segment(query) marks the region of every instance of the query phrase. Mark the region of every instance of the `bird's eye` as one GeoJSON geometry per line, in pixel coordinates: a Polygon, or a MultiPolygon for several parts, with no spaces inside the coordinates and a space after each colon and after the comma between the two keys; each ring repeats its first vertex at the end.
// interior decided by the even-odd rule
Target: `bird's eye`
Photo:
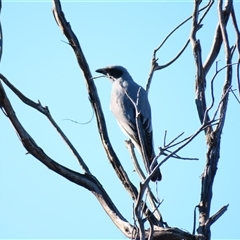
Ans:
{"type": "Polygon", "coordinates": [[[120,78],[121,77],[123,73],[122,70],[114,68],[113,69],[109,69],[108,71],[109,75],[115,78],[120,78]]]}

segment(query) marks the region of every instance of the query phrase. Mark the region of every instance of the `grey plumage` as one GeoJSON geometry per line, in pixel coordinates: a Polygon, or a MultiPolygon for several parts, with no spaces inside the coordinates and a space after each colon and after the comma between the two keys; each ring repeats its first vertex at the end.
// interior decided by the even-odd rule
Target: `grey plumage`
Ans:
{"type": "MultiPolygon", "coordinates": [[[[142,153],[141,145],[139,139],[136,123],[136,110],[133,101],[136,105],[138,97],[138,109],[140,113],[140,119],[142,124],[143,132],[143,143],[146,151],[148,166],[150,166],[155,156],[153,145],[152,125],[151,120],[151,110],[150,105],[148,99],[147,92],[143,88],[133,81],[133,79],[125,68],[121,66],[109,66],[111,67],[102,68],[95,71],[101,73],[107,76],[112,82],[112,88],[111,97],[110,108],[124,133],[131,139],[138,150],[142,153]]],[[[154,181],[161,181],[161,173],[159,169],[153,176],[151,180],[154,181]]],[[[154,168],[157,163],[152,167],[154,168]]]]}

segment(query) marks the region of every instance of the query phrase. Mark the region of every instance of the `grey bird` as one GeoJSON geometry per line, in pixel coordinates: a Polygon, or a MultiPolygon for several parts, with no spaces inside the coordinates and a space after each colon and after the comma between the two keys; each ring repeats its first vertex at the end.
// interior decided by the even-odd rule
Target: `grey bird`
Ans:
{"type": "MultiPolygon", "coordinates": [[[[153,145],[153,138],[151,118],[151,110],[146,91],[134,81],[128,72],[124,67],[120,66],[109,66],[101,69],[97,69],[96,72],[103,74],[111,80],[112,84],[111,99],[110,104],[110,108],[124,133],[132,140],[135,146],[140,152],[142,155],[142,151],[137,128],[136,121],[136,103],[140,114],[140,120],[142,124],[143,132],[143,145],[144,145],[147,157],[147,163],[148,167],[147,171],[150,172],[149,168],[155,156],[153,145]]],[[[162,177],[159,168],[150,180],[155,181],[160,181],[162,177]]],[[[157,165],[157,161],[152,168],[152,169],[157,165]]]]}

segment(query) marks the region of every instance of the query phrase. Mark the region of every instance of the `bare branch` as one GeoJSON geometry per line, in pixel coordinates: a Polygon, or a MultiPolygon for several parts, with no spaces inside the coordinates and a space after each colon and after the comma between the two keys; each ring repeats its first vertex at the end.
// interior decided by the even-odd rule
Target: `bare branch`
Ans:
{"type": "MultiPolygon", "coordinates": [[[[219,108],[220,112],[219,120],[214,131],[206,132],[207,142],[208,148],[206,156],[206,163],[204,171],[202,175],[202,186],[201,190],[199,208],[199,227],[197,232],[205,236],[207,240],[209,240],[211,235],[210,228],[210,224],[208,224],[211,205],[212,197],[212,190],[213,184],[217,169],[217,165],[219,160],[220,154],[220,145],[222,129],[224,124],[225,117],[227,108],[228,98],[229,92],[231,88],[232,76],[232,66],[231,61],[232,55],[231,50],[228,39],[226,28],[226,24],[227,22],[225,13],[227,9],[231,11],[232,1],[227,1],[226,4],[227,4],[224,11],[222,9],[223,0],[219,0],[217,7],[218,7],[219,25],[220,32],[217,33],[220,40],[220,45],[223,40],[224,45],[226,60],[226,66],[223,68],[226,68],[226,79],[223,87],[223,91],[220,103],[214,115],[214,119],[219,108]]],[[[213,88],[213,78],[211,82],[211,90],[212,102],[209,108],[210,110],[214,103],[213,88]]],[[[208,62],[210,68],[212,64],[211,62],[213,58],[215,59],[218,54],[219,49],[216,52],[211,52],[212,59],[208,62]]],[[[219,46],[219,40],[217,45],[215,41],[214,49],[216,50],[219,46]]],[[[204,117],[204,121],[208,121],[207,113],[204,117]]],[[[218,69],[216,73],[217,75],[218,69]]]]}
{"type": "Polygon", "coordinates": [[[206,228],[210,228],[211,225],[215,222],[227,211],[229,204],[224,206],[220,209],[220,210],[208,219],[206,223],[206,228]]]}
{"type": "MultiPolygon", "coordinates": [[[[172,60],[167,63],[163,65],[158,65],[158,63],[156,67],[155,65],[154,71],[160,70],[165,68],[169,66],[178,59],[185,50],[188,45],[190,41],[189,39],[188,39],[185,44],[179,52],[172,60]]],[[[147,86],[149,86],[149,81],[148,84],[147,86]]],[[[146,88],[147,90],[147,87],[146,88]]]]}
{"type": "Polygon", "coordinates": [[[35,102],[28,98],[23,94],[14,86],[9,82],[7,78],[0,73],[0,78],[21,100],[23,102],[27,105],[33,108],[46,116],[51,123],[60,135],[72,152],[77,159],[80,165],[85,173],[91,174],[89,169],[83,160],[80,155],[67,137],[60,128],[52,117],[49,110],[47,106],[43,107],[40,102],[36,103],[35,102]]]}
{"type": "MultiPolygon", "coordinates": [[[[159,167],[170,158],[172,157],[183,148],[187,145],[202,131],[212,123],[212,121],[210,121],[206,124],[203,124],[195,133],[190,136],[186,138],[185,139],[185,143],[184,143],[172,152],[167,156],[160,162],[158,164],[151,173],[146,179],[145,181],[152,177],[152,176],[159,167]]],[[[154,164],[161,155],[161,151],[155,158],[152,163],[152,165],[154,164]]]]}
{"type": "MultiPolygon", "coordinates": [[[[123,232],[125,236],[129,238],[133,236],[135,238],[139,238],[137,229],[133,226],[123,217],[114,204],[111,200],[107,193],[104,189],[99,181],[92,175],[87,173],[81,174],[65,167],[59,164],[48,156],[44,152],[36,143],[19,122],[0,82],[0,101],[6,113],[17,132],[21,140],[23,145],[27,149],[28,153],[32,155],[40,161],[50,169],[55,172],[69,180],[87,189],[93,193],[96,197],[106,212],[119,229],[123,232]]],[[[172,239],[177,239],[178,234],[188,237],[185,239],[194,239],[194,236],[190,235],[183,231],[169,228],[162,230],[162,228],[155,231],[154,230],[153,239],[156,239],[160,236],[164,238],[172,232],[172,239]]],[[[149,211],[145,205],[143,210],[148,219],[154,220],[153,214],[149,211]],[[147,210],[149,215],[146,214],[147,210]]],[[[151,231],[146,230],[144,234],[147,239],[152,232],[151,231]]],[[[156,220],[152,223],[156,224],[156,220]]]]}
{"type": "Polygon", "coordinates": [[[232,82],[232,67],[231,60],[232,56],[231,53],[231,49],[229,43],[226,27],[226,23],[224,17],[224,15],[222,9],[222,1],[218,1],[218,5],[219,23],[222,35],[225,52],[226,64],[227,68],[226,69],[226,79],[223,87],[223,91],[222,95],[226,97],[222,98],[223,100],[220,107],[220,118],[221,120],[217,126],[217,130],[218,129],[216,133],[219,135],[221,135],[222,129],[224,125],[225,118],[227,109],[227,105],[228,101],[229,90],[231,86],[232,82]]]}
{"type": "MultiPolygon", "coordinates": [[[[207,121],[208,123],[210,119],[208,114],[204,114],[206,113],[207,106],[206,102],[205,91],[206,84],[205,73],[202,64],[202,58],[200,40],[197,40],[196,36],[198,29],[199,31],[198,18],[198,10],[200,2],[201,1],[195,1],[195,3],[193,13],[193,19],[192,28],[190,36],[194,58],[195,59],[196,71],[196,77],[195,88],[196,98],[195,100],[198,112],[199,118],[202,124],[205,116],[206,123],[207,121]]],[[[205,133],[210,132],[212,131],[212,127],[210,125],[205,129],[205,133]]]]}
{"type": "Polygon", "coordinates": [[[239,54],[239,58],[237,67],[237,71],[236,76],[237,74],[236,79],[237,77],[237,82],[239,94],[240,97],[240,52],[239,54]]]}
{"type": "Polygon", "coordinates": [[[141,214],[142,210],[141,205],[143,196],[144,195],[139,193],[145,193],[141,191],[141,187],[142,185],[140,182],[140,188],[138,196],[136,200],[135,205],[134,212],[137,219],[138,224],[139,226],[140,236],[140,240],[145,240],[145,233],[144,224],[141,214]]]}
{"type": "MultiPolygon", "coordinates": [[[[3,36],[1,22],[0,23],[0,62],[1,60],[3,49],[3,36]]],[[[2,2],[2,1],[0,0],[0,12],[1,14],[2,2]]]]}
{"type": "MultiPolygon", "coordinates": [[[[164,147],[169,147],[171,145],[179,138],[185,133],[183,132],[180,134],[171,141],[166,145],[165,144],[165,140],[164,142],[164,147]]],[[[166,130],[165,132],[165,136],[166,136],[166,130]]],[[[163,138],[165,139],[165,137],[163,138]]]]}
{"type": "MultiPolygon", "coordinates": [[[[167,63],[162,65],[158,65],[157,60],[158,62],[158,58],[156,58],[156,54],[164,44],[171,35],[179,28],[192,18],[192,15],[182,22],[169,33],[161,43],[153,52],[151,68],[148,78],[146,86],[146,90],[148,94],[150,87],[152,81],[153,75],[156,70],[160,70],[165,68],[169,66],[178,59],[185,50],[191,40],[188,39],[185,44],[176,56],[171,60],[167,63]]],[[[206,10],[201,19],[199,22],[199,27],[200,29],[200,24],[204,18],[207,14],[213,4],[214,1],[213,0],[209,0],[208,4],[198,11],[198,13],[206,9],[206,10]]]]}
{"type": "MultiPolygon", "coordinates": [[[[206,60],[203,66],[204,71],[205,75],[206,76],[212,65],[215,61],[220,51],[222,43],[222,35],[220,27],[220,26],[218,23],[215,34],[213,41],[212,47],[206,60]]],[[[224,22],[227,24],[231,12],[232,6],[232,0],[228,1],[226,1],[226,5],[224,10],[223,11],[224,22]]]]}
{"type": "Polygon", "coordinates": [[[133,185],[124,169],[115,152],[112,147],[111,143],[109,139],[105,120],[101,106],[100,100],[98,96],[97,90],[92,77],[89,67],[82,50],[78,40],[71,28],[70,23],[66,20],[63,11],[62,13],[61,5],[59,0],[53,0],[53,13],[56,21],[59,26],[68,40],[70,45],[73,49],[77,59],[79,65],[82,70],[85,80],[90,101],[94,110],[96,116],[99,132],[104,149],[107,155],[109,160],[115,171],[118,177],[121,181],[125,188],[133,199],[137,199],[137,188],[133,185]]]}
{"type": "Polygon", "coordinates": [[[188,39],[187,41],[183,47],[180,51],[172,60],[167,63],[163,65],[158,65],[157,61],[159,60],[157,59],[156,58],[156,53],[160,48],[161,46],[167,39],[165,39],[162,44],[156,49],[154,51],[152,59],[152,63],[150,72],[148,78],[146,86],[146,92],[148,93],[149,91],[153,76],[153,75],[155,71],[163,69],[169,66],[178,59],[185,50],[188,45],[190,41],[188,39]]]}
{"type": "Polygon", "coordinates": [[[49,157],[37,144],[34,140],[28,133],[21,124],[15,114],[10,102],[7,97],[7,96],[0,81],[0,102],[3,102],[2,106],[7,114],[8,117],[17,132],[20,139],[23,145],[28,152],[45,165],[50,169],[60,175],[71,181],[76,184],[85,188],[92,192],[98,200],[106,212],[119,229],[128,237],[129,237],[134,227],[130,225],[127,220],[123,217],[114,204],[98,180],[92,175],[87,173],[81,174],[63,166],[58,163],[49,157]]]}
{"type": "MultiPolygon", "coordinates": [[[[129,150],[131,158],[133,161],[134,167],[140,177],[143,182],[146,177],[142,170],[139,164],[136,156],[134,150],[133,151],[134,146],[131,140],[126,140],[128,141],[125,141],[127,149],[129,150]]],[[[158,201],[154,195],[149,187],[148,185],[147,192],[148,190],[148,196],[147,194],[148,200],[151,206],[154,211],[154,215],[157,217],[158,221],[157,225],[163,225],[162,222],[162,217],[158,209],[156,203],[158,203],[158,201]],[[157,208],[157,211],[154,210],[156,210],[157,208]]],[[[145,214],[149,219],[150,214],[153,214],[149,212],[145,214]]],[[[151,219],[151,224],[153,221],[153,219],[151,219]]],[[[142,210],[145,211],[145,209],[142,210]]],[[[156,222],[155,223],[156,225],[156,222]]]]}
{"type": "MultiPolygon", "coordinates": [[[[219,102],[219,103],[214,114],[213,115],[213,119],[215,119],[218,112],[222,103],[226,98],[231,90],[231,85],[222,96],[220,101],[219,102]]],[[[220,117],[218,122],[222,121],[221,120],[221,115],[220,117]]],[[[215,124],[217,125],[220,123],[215,124]]]]}
{"type": "MultiPolygon", "coordinates": [[[[234,92],[236,90],[232,90],[232,87],[230,90],[239,104],[240,104],[240,101],[234,92]]],[[[239,66],[239,63],[238,64],[239,66]]]]}
{"type": "Polygon", "coordinates": [[[134,146],[131,140],[129,139],[130,140],[126,140],[125,143],[126,146],[129,151],[132,161],[133,159],[134,168],[140,177],[142,181],[143,180],[146,178],[145,175],[142,170],[138,162],[136,155],[134,151],[134,146]]]}
{"type": "MultiPolygon", "coordinates": [[[[203,123],[204,122],[206,121],[206,117],[211,109],[213,108],[215,100],[214,93],[214,89],[213,84],[216,77],[219,73],[230,65],[235,65],[238,63],[231,63],[233,64],[228,64],[225,66],[219,69],[216,67],[216,71],[212,79],[211,80],[211,85],[210,83],[211,87],[210,89],[211,93],[211,96],[212,100],[210,105],[207,109],[204,115],[203,123]]],[[[217,110],[214,115],[213,119],[215,119],[217,112],[217,110]]],[[[221,103],[223,99],[223,96],[222,99],[220,102],[221,103]]],[[[217,66],[217,62],[216,61],[216,66],[217,66]]],[[[218,108],[217,109],[218,111],[218,108]]]]}
{"type": "Polygon", "coordinates": [[[148,240],[152,240],[153,238],[154,229],[154,225],[150,222],[150,229],[149,233],[148,240]]]}
{"type": "MultiPolygon", "coordinates": [[[[240,75],[239,77],[240,71],[240,32],[238,27],[236,18],[235,13],[234,7],[232,7],[231,15],[233,23],[234,28],[236,33],[236,45],[235,45],[237,49],[238,53],[238,61],[236,76],[238,88],[239,96],[240,98],[240,75]]],[[[237,100],[239,101],[238,98],[237,100]]]]}
{"type": "Polygon", "coordinates": [[[203,14],[199,21],[199,24],[201,24],[203,20],[206,16],[209,11],[213,5],[214,4],[214,0],[209,0],[208,4],[206,6],[199,10],[199,12],[206,9],[206,10],[203,14]]]}
{"type": "MultiPolygon", "coordinates": [[[[238,51],[237,75],[238,87],[240,96],[240,79],[239,75],[240,63],[240,36],[232,0],[226,1],[226,8],[222,10],[222,0],[218,0],[218,9],[219,23],[216,30],[212,48],[203,66],[200,40],[196,38],[198,30],[203,26],[202,22],[215,1],[209,0],[206,6],[199,10],[202,0],[195,0],[193,15],[178,25],[153,52],[151,69],[146,87],[148,93],[154,71],[167,67],[179,58],[190,42],[192,47],[196,68],[196,104],[201,125],[196,132],[183,140],[179,140],[183,133],[166,144],[166,131],[164,138],[164,147],[160,149],[159,153],[154,159],[150,167],[148,163],[143,142],[144,138],[138,108],[139,94],[142,88],[139,88],[136,104],[133,101],[136,111],[136,122],[143,159],[148,173],[146,178],[139,165],[132,146],[128,144],[135,167],[142,180],[139,192],[128,177],[112,146],[108,136],[107,128],[95,84],[87,62],[78,40],[64,16],[59,0],[53,0],[53,14],[56,22],[68,40],[69,44],[73,50],[84,77],[90,101],[93,107],[102,144],[109,160],[119,179],[135,203],[134,212],[137,222],[134,218],[134,226],[129,223],[121,214],[97,178],[92,174],[79,154],[51,116],[49,109],[39,102],[35,102],[26,97],[0,73],[0,78],[23,102],[46,116],[70,148],[83,170],[84,174],[76,172],[61,165],[47,155],[24,128],[19,121],[0,81],[0,106],[13,125],[23,145],[28,152],[51,170],[76,184],[85,188],[94,194],[110,218],[126,237],[144,240],[148,239],[159,240],[177,240],[181,239],[190,240],[210,240],[210,227],[227,209],[228,205],[223,207],[210,218],[210,211],[212,195],[212,188],[220,155],[220,141],[227,110],[229,93],[232,89],[232,57],[236,50],[238,51]],[[200,203],[195,208],[195,213],[198,206],[199,212],[199,227],[197,231],[199,235],[195,235],[196,215],[194,219],[193,234],[174,228],[165,227],[158,208],[161,202],[155,198],[149,186],[149,182],[160,166],[170,158],[175,158],[185,160],[196,160],[192,158],[182,158],[177,153],[188,144],[202,131],[205,131],[208,147],[206,164],[202,178],[202,185],[200,203]],[[158,64],[156,54],[171,35],[191,18],[192,20],[192,27],[189,39],[177,55],[170,61],[162,66],[158,64]],[[211,102],[209,108],[206,102],[205,90],[206,84],[206,76],[220,51],[223,42],[226,59],[226,66],[216,72],[211,81],[211,102]],[[220,102],[211,119],[209,111],[214,107],[215,101],[213,89],[215,76],[223,69],[227,69],[220,102]],[[237,36],[237,41],[234,48],[230,47],[226,26],[230,13],[237,36]],[[154,210],[150,211],[147,205],[147,197],[154,210]],[[147,220],[150,225],[150,229],[146,230],[144,225],[147,220]],[[161,157],[161,160],[152,171],[152,167],[161,157]],[[201,19],[198,13],[204,9],[201,19]],[[215,119],[219,112],[219,120],[215,119]],[[172,152],[168,149],[175,147],[172,152]],[[212,125],[216,125],[214,131],[212,125]]],[[[0,61],[2,54],[2,30],[0,24],[0,61]]],[[[0,0],[0,12],[3,1],[0,0]]]]}
{"type": "Polygon", "coordinates": [[[195,234],[196,226],[196,209],[200,206],[196,205],[198,206],[195,206],[194,210],[194,214],[193,225],[193,229],[192,234],[195,234]]]}

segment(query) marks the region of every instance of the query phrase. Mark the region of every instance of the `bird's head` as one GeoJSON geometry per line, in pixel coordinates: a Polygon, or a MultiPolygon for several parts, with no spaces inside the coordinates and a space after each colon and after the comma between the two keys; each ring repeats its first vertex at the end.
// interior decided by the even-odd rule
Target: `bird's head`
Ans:
{"type": "Polygon", "coordinates": [[[109,78],[113,81],[120,79],[131,79],[131,78],[128,72],[125,68],[121,66],[116,65],[114,66],[110,66],[103,68],[97,69],[96,72],[101,73],[108,77],[109,78]]]}

